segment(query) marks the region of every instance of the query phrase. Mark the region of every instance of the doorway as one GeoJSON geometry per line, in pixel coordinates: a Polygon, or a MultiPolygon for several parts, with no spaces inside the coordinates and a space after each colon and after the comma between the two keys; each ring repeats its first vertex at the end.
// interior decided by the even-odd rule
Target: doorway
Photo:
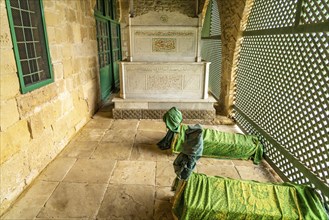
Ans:
{"type": "Polygon", "coordinates": [[[119,66],[118,62],[121,61],[121,46],[120,29],[120,25],[118,21],[116,21],[116,0],[97,0],[96,5],[95,15],[96,23],[96,30],[98,50],[99,70],[100,88],[101,100],[104,101],[108,98],[112,91],[119,89],[120,82],[119,81],[119,66]]]}

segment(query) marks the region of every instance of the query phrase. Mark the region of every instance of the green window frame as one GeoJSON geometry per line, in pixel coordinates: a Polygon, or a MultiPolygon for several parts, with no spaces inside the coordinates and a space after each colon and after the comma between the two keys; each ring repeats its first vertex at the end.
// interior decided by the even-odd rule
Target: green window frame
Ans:
{"type": "Polygon", "coordinates": [[[48,44],[48,40],[42,0],[6,0],[6,5],[8,18],[11,34],[18,75],[22,92],[23,94],[34,90],[54,82],[53,72],[48,44]]]}

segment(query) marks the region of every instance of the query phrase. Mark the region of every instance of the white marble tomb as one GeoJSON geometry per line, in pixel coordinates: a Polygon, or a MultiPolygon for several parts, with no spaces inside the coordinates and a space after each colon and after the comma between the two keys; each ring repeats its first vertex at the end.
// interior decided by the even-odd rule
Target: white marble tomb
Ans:
{"type": "Polygon", "coordinates": [[[208,87],[209,67],[210,63],[201,61],[200,52],[201,28],[201,20],[197,17],[192,18],[177,12],[166,13],[160,12],[151,12],[134,18],[129,18],[129,55],[127,60],[120,62],[120,98],[114,98],[115,108],[120,108],[135,109],[133,103],[140,103],[143,108],[153,109],[151,103],[158,108],[169,109],[169,105],[178,105],[187,110],[202,109],[203,103],[208,103],[204,108],[208,110],[212,109],[212,103],[216,102],[213,98],[208,96],[208,87]],[[184,20],[184,23],[178,23],[174,21],[184,20]]]}

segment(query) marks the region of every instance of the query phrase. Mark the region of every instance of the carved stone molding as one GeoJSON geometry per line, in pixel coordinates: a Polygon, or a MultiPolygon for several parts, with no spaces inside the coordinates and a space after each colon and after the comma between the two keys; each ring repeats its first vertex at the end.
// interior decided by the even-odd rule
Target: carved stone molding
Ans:
{"type": "Polygon", "coordinates": [[[137,17],[152,11],[157,12],[178,12],[185,15],[189,17],[195,17],[195,1],[187,0],[137,0],[133,0],[134,10],[134,16],[137,17]]]}

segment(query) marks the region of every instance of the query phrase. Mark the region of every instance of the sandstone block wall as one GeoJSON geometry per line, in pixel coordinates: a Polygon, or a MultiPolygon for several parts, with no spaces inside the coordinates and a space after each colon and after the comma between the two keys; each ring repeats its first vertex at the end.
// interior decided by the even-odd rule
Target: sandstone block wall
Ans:
{"type": "Polygon", "coordinates": [[[51,59],[55,82],[26,94],[21,94],[12,45],[5,4],[5,0],[0,0],[0,44],[0,89],[0,137],[1,141],[0,164],[1,181],[0,194],[0,216],[17,197],[33,180],[44,168],[65,146],[70,140],[89,119],[96,109],[99,102],[99,86],[97,56],[96,27],[93,12],[95,1],[49,0],[43,1],[51,59]]]}

